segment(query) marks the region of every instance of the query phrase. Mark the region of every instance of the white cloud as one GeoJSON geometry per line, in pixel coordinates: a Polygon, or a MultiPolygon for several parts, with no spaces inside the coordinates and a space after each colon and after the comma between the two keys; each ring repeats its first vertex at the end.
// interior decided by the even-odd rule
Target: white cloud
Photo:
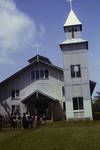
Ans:
{"type": "MultiPolygon", "coordinates": [[[[38,32],[36,28],[36,26],[33,19],[29,18],[26,14],[18,10],[14,1],[12,0],[0,0],[0,63],[5,63],[9,61],[11,59],[8,56],[9,54],[17,52],[22,50],[33,42],[38,32]]],[[[44,27],[42,26],[40,26],[40,34],[39,36],[44,33],[44,27]]]]}

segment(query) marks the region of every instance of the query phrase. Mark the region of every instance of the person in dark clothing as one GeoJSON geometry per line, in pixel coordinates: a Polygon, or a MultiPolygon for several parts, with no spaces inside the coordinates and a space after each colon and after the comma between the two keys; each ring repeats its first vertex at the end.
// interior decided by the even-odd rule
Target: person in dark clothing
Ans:
{"type": "Polygon", "coordinates": [[[27,129],[27,124],[26,115],[27,114],[23,113],[22,122],[24,130],[25,129],[27,129]]]}
{"type": "Polygon", "coordinates": [[[20,114],[18,114],[17,119],[17,127],[20,128],[21,128],[22,123],[22,119],[20,114]]]}
{"type": "Polygon", "coordinates": [[[15,113],[12,117],[12,126],[15,131],[17,128],[17,117],[15,113]]]}
{"type": "Polygon", "coordinates": [[[13,126],[13,114],[11,114],[10,117],[10,127],[12,130],[13,126]]]}
{"type": "Polygon", "coordinates": [[[32,116],[29,116],[28,119],[28,128],[33,128],[33,120],[32,116]]]}
{"type": "Polygon", "coordinates": [[[0,130],[2,130],[3,124],[3,118],[1,114],[0,116],[0,130]]]}
{"type": "Polygon", "coordinates": [[[37,117],[37,125],[40,126],[40,114],[38,114],[37,117]]]}

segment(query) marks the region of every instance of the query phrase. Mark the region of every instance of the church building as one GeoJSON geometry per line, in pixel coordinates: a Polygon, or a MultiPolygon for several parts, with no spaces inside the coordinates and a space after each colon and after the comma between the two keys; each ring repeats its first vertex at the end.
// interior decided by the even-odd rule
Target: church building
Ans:
{"type": "Polygon", "coordinates": [[[44,116],[48,120],[59,120],[64,119],[68,120],[79,119],[87,119],[92,120],[92,113],[91,98],[93,91],[95,87],[95,83],[93,81],[89,81],[88,68],[87,49],[88,51],[88,41],[82,39],[80,35],[82,28],[82,24],[75,14],[73,10],[71,9],[64,25],[64,31],[66,35],[65,41],[60,44],[60,46],[63,56],[63,68],[56,66],[51,62],[49,58],[39,55],[37,55],[32,58],[28,60],[28,65],[17,72],[5,80],[0,83],[0,113],[4,116],[8,116],[12,113],[19,113],[22,115],[27,112],[32,115],[37,114],[44,116]]]}

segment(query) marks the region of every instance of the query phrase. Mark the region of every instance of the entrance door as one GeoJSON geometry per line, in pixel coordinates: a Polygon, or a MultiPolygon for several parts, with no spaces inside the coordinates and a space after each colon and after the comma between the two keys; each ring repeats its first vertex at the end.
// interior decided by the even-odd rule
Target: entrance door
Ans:
{"type": "Polygon", "coordinates": [[[46,120],[51,120],[51,113],[50,102],[42,100],[37,100],[34,102],[35,110],[37,111],[37,115],[42,116],[40,117],[45,117],[46,120]]]}
{"type": "Polygon", "coordinates": [[[45,117],[46,120],[51,120],[52,116],[51,118],[52,111],[51,106],[51,101],[50,101],[47,99],[36,99],[34,100],[33,98],[31,101],[30,99],[26,105],[27,107],[27,112],[31,115],[35,115],[36,114],[42,117],[45,117]]]}

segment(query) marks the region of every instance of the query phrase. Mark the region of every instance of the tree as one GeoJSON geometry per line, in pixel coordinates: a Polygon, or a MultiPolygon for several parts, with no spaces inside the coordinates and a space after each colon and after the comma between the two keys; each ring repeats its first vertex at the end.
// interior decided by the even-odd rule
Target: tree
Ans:
{"type": "Polygon", "coordinates": [[[94,97],[95,99],[96,104],[97,103],[100,102],[100,92],[95,92],[98,94],[94,97]]]}
{"type": "Polygon", "coordinates": [[[100,120],[100,92],[96,92],[97,95],[94,97],[94,100],[92,104],[93,116],[94,119],[99,120],[100,120]]]}

